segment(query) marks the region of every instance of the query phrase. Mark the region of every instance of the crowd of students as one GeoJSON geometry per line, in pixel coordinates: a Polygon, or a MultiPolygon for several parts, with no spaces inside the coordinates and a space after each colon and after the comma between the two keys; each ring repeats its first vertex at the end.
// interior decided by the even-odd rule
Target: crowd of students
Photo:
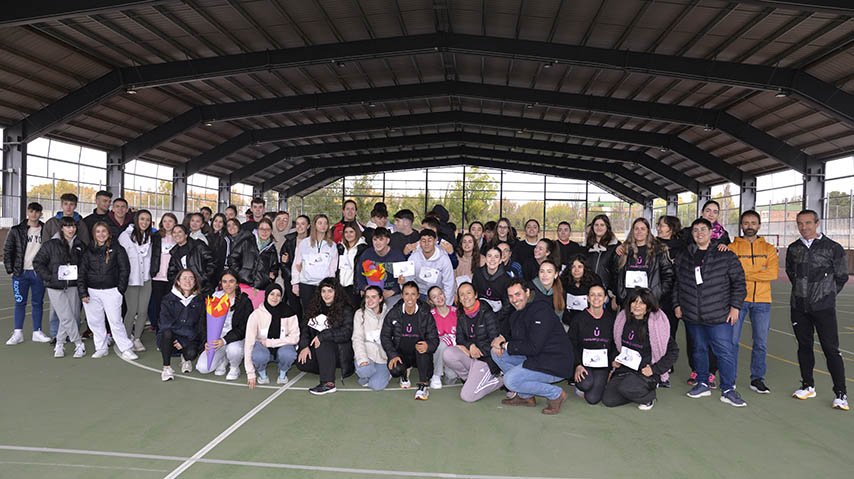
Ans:
{"type": "MultiPolygon", "coordinates": [[[[124,360],[134,360],[146,350],[141,337],[152,333],[163,361],[162,381],[174,379],[173,358],[185,374],[195,369],[237,381],[242,365],[250,388],[269,383],[268,363],[277,363],[277,384],[285,384],[290,367],[319,376],[312,395],[335,393],[338,368],[343,379],[355,374],[360,385],[380,391],[395,377],[403,388],[411,388],[411,369],[418,370],[415,399],[428,400],[429,390],[462,381],[461,399],[471,403],[502,388],[505,406],[536,406],[536,395],[547,400],[543,414],[558,414],[567,394],[558,383],[567,379],[588,403],[613,407],[635,402],[642,411],[654,407],[657,387],[670,387],[679,350],[675,337],[680,321],[684,323],[690,368],[688,398],[702,398],[719,388],[721,401],[740,408],[747,404],[736,389],[740,332],[749,314],[752,331],[750,389],[761,394],[771,393],[765,378],[767,337],[770,326],[771,282],[778,277],[778,251],[760,236],[761,218],[754,210],[743,212],[740,219],[741,236],[732,240],[718,220],[720,205],[708,200],[700,217],[683,229],[678,217],[662,216],[653,228],[647,219],[635,218],[624,242],[616,238],[607,215],[596,215],[586,228],[584,245],[572,241],[570,223],[559,223],[556,240],[545,238],[536,219],[526,221],[521,239],[507,218],[485,224],[475,221],[460,233],[444,207],[436,205],[415,230],[413,211],[398,210],[390,220],[386,205],[377,202],[366,225],[358,223],[356,202],[344,201],[341,220],[333,224],[325,215],[290,217],[286,211],[266,213],[264,199],[254,198],[242,224],[233,205],[216,214],[206,207],[179,220],[166,212],[156,226],[148,210],[130,211],[126,200],[98,191],[95,210],[85,218],[76,212],[77,196],[62,194],[60,211],[43,224],[41,205],[30,203],[26,220],[9,231],[3,260],[12,279],[15,299],[14,331],[7,345],[21,344],[27,301],[32,303],[33,341],[54,343],[54,357],[64,357],[66,341],[74,344],[73,358],[86,356],[85,337],[93,337],[95,359],[108,356],[110,343],[124,360]],[[228,296],[228,310],[220,339],[207,338],[205,298],[228,296]],[[50,299],[50,335],[41,330],[45,289],[50,299]],[[81,306],[86,314],[87,331],[81,335],[81,306]]],[[[833,408],[848,410],[843,359],[839,352],[835,299],[849,278],[844,249],[819,231],[819,217],[806,209],[796,216],[800,238],[787,247],[785,270],[792,284],[790,308],[802,383],[792,396],[801,399],[815,398],[813,336],[816,330],[833,382],[833,408]]]]}

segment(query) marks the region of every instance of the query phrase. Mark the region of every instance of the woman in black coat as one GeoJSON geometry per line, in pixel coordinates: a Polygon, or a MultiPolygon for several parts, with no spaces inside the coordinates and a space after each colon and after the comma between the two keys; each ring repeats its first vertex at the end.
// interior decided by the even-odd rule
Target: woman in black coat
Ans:
{"type": "Polygon", "coordinates": [[[279,258],[272,235],[272,222],[266,218],[262,218],[257,224],[257,228],[251,233],[243,232],[234,246],[228,259],[229,269],[236,272],[240,286],[241,291],[248,295],[255,309],[264,301],[265,288],[274,281],[280,268],[279,258]]]}
{"type": "Polygon", "coordinates": [[[214,271],[216,266],[210,250],[203,242],[189,238],[189,230],[184,225],[176,225],[173,229],[173,238],[176,244],[170,252],[170,261],[168,269],[167,278],[170,283],[174,283],[179,272],[183,269],[189,269],[196,275],[202,295],[209,295],[215,289],[214,271]]]}
{"type": "Polygon", "coordinates": [[[673,287],[674,276],[672,264],[666,250],[652,234],[649,222],[644,218],[638,218],[633,221],[631,231],[626,241],[622,246],[625,254],[612,257],[614,276],[612,280],[613,290],[619,304],[623,304],[627,298],[629,290],[637,287],[648,288],[659,302],[665,297],[669,297],[673,287]]]}
{"type": "Polygon", "coordinates": [[[198,357],[202,349],[201,345],[204,340],[201,333],[201,326],[206,318],[206,305],[194,273],[188,269],[182,269],[177,274],[172,290],[163,300],[161,308],[160,326],[158,332],[158,342],[163,361],[163,367],[161,375],[162,381],[168,381],[173,379],[174,375],[171,365],[171,359],[173,352],[179,352],[182,359],[182,372],[187,373],[192,372],[192,361],[198,357]]]}

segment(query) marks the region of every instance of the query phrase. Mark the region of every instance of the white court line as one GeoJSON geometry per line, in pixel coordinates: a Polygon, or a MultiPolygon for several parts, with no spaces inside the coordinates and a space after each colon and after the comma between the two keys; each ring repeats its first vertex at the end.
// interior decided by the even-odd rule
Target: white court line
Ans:
{"type": "Polygon", "coordinates": [[[227,438],[240,427],[247,422],[273,401],[290,388],[294,384],[307,373],[302,372],[280,388],[230,426],[192,456],[186,460],[163,479],[174,479],[188,469],[200,459],[227,438]]]}
{"type": "MultiPolygon", "coordinates": [[[[795,338],[797,337],[794,334],[784,331],[773,328],[769,328],[770,331],[772,331],[786,335],[795,338]]],[[[854,352],[839,348],[838,349],[839,351],[847,354],[854,355],[854,352]]],[[[820,341],[814,340],[814,344],[819,344],[820,346],[820,341]]],[[[751,321],[745,319],[745,322],[752,325],[751,321]]]]}
{"type": "MultiPolygon", "coordinates": [[[[241,387],[248,387],[247,383],[240,381],[222,381],[183,375],[175,375],[175,378],[186,379],[209,383],[241,387]]],[[[137,367],[160,374],[161,370],[141,364],[135,361],[121,359],[124,361],[137,367]]],[[[348,392],[374,392],[371,388],[336,388],[337,391],[348,392]]],[[[413,389],[391,388],[386,388],[382,391],[413,391],[413,389]]],[[[257,385],[256,388],[273,389],[279,389],[280,386],[261,385],[257,385]]],[[[291,387],[290,390],[299,391],[306,391],[310,389],[309,387],[291,387]]],[[[443,385],[443,389],[446,388],[463,387],[461,383],[450,385],[443,385]]]]}
{"type": "Polygon", "coordinates": [[[20,465],[43,466],[60,467],[64,468],[69,467],[75,468],[98,469],[120,470],[125,471],[158,472],[156,473],[167,472],[169,470],[161,469],[151,469],[130,467],[108,466],[72,464],[25,462],[11,461],[0,461],[0,464],[20,465]]]}
{"type": "MultiPolygon", "coordinates": [[[[582,479],[580,478],[566,478],[522,476],[477,475],[384,470],[331,467],[312,465],[301,465],[210,459],[200,458],[196,462],[209,464],[242,466],[313,471],[334,472],[354,474],[401,476],[412,477],[470,479],[528,479],[582,479]]],[[[171,461],[183,461],[191,458],[176,456],[165,456],[146,454],[69,449],[63,449],[0,445],[0,450],[5,450],[27,452],[56,453],[145,459],[171,461]]]]}

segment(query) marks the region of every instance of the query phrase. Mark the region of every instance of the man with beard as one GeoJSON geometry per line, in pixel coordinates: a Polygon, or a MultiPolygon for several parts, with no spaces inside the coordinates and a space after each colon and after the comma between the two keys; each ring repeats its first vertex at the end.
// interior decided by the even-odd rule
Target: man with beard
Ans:
{"type": "MultiPolygon", "coordinates": [[[[776,247],[768,243],[761,237],[757,236],[761,223],[760,215],[756,211],[748,210],[741,215],[740,221],[743,237],[738,237],[728,247],[738,256],[744,270],[747,290],[747,296],[739,314],[739,322],[735,325],[734,338],[739,338],[746,316],[750,314],[753,341],[751,359],[751,376],[750,389],[761,394],[769,394],[770,390],[765,383],[767,338],[770,327],[771,297],[771,281],[778,279],[778,257],[776,247]]],[[[736,362],[738,352],[736,349],[736,362]]]]}

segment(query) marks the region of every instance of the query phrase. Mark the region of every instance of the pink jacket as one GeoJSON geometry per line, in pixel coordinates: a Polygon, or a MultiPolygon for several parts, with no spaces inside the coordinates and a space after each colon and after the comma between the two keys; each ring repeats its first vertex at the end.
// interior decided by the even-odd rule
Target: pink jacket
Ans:
{"type": "MultiPolygon", "coordinates": [[[[252,351],[257,341],[262,338],[266,339],[269,329],[272,317],[262,303],[249,317],[247,321],[246,332],[244,344],[244,365],[246,370],[247,378],[250,379],[257,377],[252,359],[252,351]]],[[[298,344],[300,335],[298,320],[297,315],[292,316],[281,319],[281,327],[280,338],[267,341],[267,347],[278,347],[298,344]]]]}
{"type": "MultiPolygon", "coordinates": [[[[665,314],[660,310],[649,315],[648,321],[649,337],[651,348],[652,364],[656,363],[666,354],[670,336],[670,322],[665,314]]],[[[614,324],[614,340],[618,351],[621,350],[621,342],[623,329],[626,322],[626,316],[625,309],[618,314],[614,324]]],[[[667,381],[670,374],[666,372],[661,375],[661,381],[667,381]]]]}

